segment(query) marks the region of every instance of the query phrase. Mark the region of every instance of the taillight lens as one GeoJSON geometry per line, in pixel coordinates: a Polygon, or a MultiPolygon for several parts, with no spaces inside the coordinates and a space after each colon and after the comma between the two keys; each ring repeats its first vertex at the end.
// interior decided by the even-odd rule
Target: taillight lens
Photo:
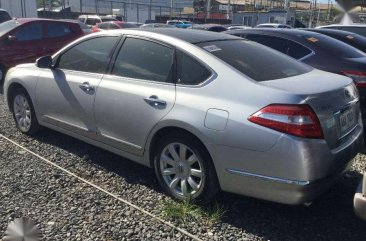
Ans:
{"type": "Polygon", "coordinates": [[[285,133],[296,136],[308,138],[320,139],[324,138],[322,130],[318,119],[316,115],[309,105],[297,105],[273,104],[268,106],[267,106],[250,116],[248,120],[259,125],[272,129],[285,133]]]}
{"type": "Polygon", "coordinates": [[[355,83],[356,86],[360,88],[366,88],[366,72],[354,71],[342,71],[343,74],[351,78],[352,78],[355,83]]]}

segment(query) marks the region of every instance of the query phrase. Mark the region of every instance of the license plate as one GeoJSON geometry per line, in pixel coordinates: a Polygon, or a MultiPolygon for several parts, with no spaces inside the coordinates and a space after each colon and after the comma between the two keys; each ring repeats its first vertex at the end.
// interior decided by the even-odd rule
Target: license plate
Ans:
{"type": "Polygon", "coordinates": [[[340,121],[341,133],[343,134],[346,132],[356,124],[356,113],[355,108],[351,108],[347,110],[340,114],[340,121]]]}

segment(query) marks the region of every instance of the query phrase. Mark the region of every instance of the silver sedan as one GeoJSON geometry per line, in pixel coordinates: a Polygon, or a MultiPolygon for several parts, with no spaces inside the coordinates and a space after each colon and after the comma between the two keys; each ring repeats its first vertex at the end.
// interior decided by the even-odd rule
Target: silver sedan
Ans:
{"type": "Polygon", "coordinates": [[[5,96],[16,125],[22,133],[35,134],[41,126],[48,127],[153,168],[162,187],[166,192],[177,199],[211,200],[219,190],[287,204],[301,204],[310,202],[331,185],[337,177],[349,168],[351,161],[363,143],[363,129],[360,117],[358,93],[350,78],[316,70],[267,47],[229,35],[191,30],[168,29],[120,30],[90,35],[82,38],[65,47],[53,56],[48,56],[38,59],[36,64],[23,64],[9,70],[5,82],[5,96]]]}

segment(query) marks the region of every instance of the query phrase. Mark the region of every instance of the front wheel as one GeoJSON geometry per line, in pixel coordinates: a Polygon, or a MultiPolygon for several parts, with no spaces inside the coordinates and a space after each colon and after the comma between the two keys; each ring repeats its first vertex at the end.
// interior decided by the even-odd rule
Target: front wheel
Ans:
{"type": "Polygon", "coordinates": [[[39,126],[35,113],[31,100],[27,93],[24,89],[16,89],[12,95],[12,102],[11,100],[13,118],[16,124],[16,127],[22,132],[28,134],[34,134],[39,130],[39,126]]]}
{"type": "Polygon", "coordinates": [[[161,141],[155,153],[154,164],[156,174],[160,184],[167,193],[179,200],[189,199],[191,200],[210,201],[217,192],[219,188],[215,170],[211,158],[201,143],[192,136],[181,133],[176,133],[176,135],[172,135],[165,138],[161,141]]]}

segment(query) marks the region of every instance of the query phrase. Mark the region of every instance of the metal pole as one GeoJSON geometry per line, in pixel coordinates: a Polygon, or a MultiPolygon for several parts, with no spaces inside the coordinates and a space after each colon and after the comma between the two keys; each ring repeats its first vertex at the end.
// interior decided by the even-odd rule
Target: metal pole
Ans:
{"type": "Polygon", "coordinates": [[[170,21],[172,19],[173,11],[173,0],[171,0],[170,9],[170,21]]]}
{"type": "Polygon", "coordinates": [[[316,26],[319,26],[320,10],[321,3],[320,5],[319,3],[318,13],[316,26]]]}
{"type": "Polygon", "coordinates": [[[206,9],[207,13],[207,18],[210,19],[211,15],[211,0],[208,0],[207,3],[207,11],[206,9]]]}
{"type": "Polygon", "coordinates": [[[227,11],[227,19],[230,19],[230,10],[231,2],[232,1],[228,0],[228,4],[227,8],[228,6],[227,11]]]}
{"type": "Polygon", "coordinates": [[[149,3],[149,12],[148,17],[149,15],[149,20],[151,20],[151,17],[152,13],[151,15],[152,7],[152,0],[150,0],[149,3]]]}

